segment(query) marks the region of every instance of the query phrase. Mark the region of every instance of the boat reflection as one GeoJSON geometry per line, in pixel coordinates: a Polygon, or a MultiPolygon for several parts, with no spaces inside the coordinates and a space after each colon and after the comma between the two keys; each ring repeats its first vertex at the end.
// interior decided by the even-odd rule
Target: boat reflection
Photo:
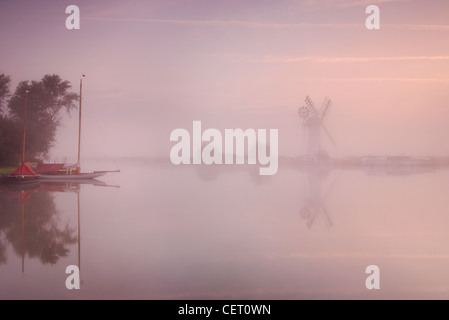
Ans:
{"type": "MultiPolygon", "coordinates": [[[[7,190],[0,193],[0,201],[2,209],[0,214],[1,220],[0,228],[3,237],[0,251],[4,254],[6,251],[6,242],[9,242],[16,253],[22,257],[22,273],[25,273],[25,257],[36,258],[40,260],[42,264],[56,264],[59,259],[66,256],[69,251],[68,246],[76,242],[75,230],[68,225],[62,226],[58,225],[58,212],[52,195],[47,192],[40,192],[41,184],[37,182],[24,185],[8,185],[7,190]]],[[[2,262],[6,264],[6,256],[2,256],[2,262]]]]}
{"type": "Polygon", "coordinates": [[[7,260],[6,250],[8,242],[16,254],[22,257],[22,273],[25,274],[25,258],[39,259],[42,264],[54,265],[62,258],[67,256],[70,252],[69,247],[77,242],[78,248],[78,268],[81,264],[81,221],[80,202],[81,186],[86,184],[98,186],[119,188],[116,186],[109,185],[101,181],[92,179],[88,181],[79,180],[75,182],[65,181],[49,181],[24,184],[7,184],[5,189],[0,190],[0,264],[5,264],[7,260]],[[71,227],[68,223],[62,226],[59,220],[59,212],[56,206],[54,195],[57,192],[72,192],[76,194],[77,200],[77,228],[71,227]]]}

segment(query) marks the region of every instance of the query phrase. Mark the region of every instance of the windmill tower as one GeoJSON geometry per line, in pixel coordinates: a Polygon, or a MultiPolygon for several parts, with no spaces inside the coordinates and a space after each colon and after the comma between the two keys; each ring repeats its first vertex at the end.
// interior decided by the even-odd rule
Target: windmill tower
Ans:
{"type": "Polygon", "coordinates": [[[331,100],[327,96],[322,104],[320,110],[317,109],[312,101],[309,96],[306,96],[305,101],[306,106],[299,107],[298,114],[303,120],[304,129],[305,129],[307,137],[307,150],[306,154],[311,157],[315,158],[321,156],[326,156],[327,158],[327,153],[323,149],[321,143],[321,130],[323,130],[334,145],[337,145],[329,132],[324,125],[323,122],[329,111],[332,104],[331,100]]]}

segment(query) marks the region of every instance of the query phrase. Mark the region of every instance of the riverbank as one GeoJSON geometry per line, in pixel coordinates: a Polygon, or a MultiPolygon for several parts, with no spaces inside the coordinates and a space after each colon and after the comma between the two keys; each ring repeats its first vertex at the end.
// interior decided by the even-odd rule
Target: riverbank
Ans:
{"type": "Polygon", "coordinates": [[[0,182],[3,182],[9,174],[10,174],[16,169],[13,167],[0,167],[0,182]]]}

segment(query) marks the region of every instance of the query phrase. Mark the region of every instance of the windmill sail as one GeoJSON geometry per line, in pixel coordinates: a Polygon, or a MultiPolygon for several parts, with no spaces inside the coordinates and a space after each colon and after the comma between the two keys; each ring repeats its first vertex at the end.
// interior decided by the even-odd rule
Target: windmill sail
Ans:
{"type": "Polygon", "coordinates": [[[329,111],[332,104],[330,98],[326,96],[319,110],[317,108],[314,104],[310,97],[307,95],[305,99],[305,106],[298,109],[298,113],[301,118],[303,118],[304,127],[307,131],[307,155],[312,157],[321,156],[327,156],[326,152],[322,149],[321,142],[321,128],[332,143],[336,146],[336,142],[335,141],[327,129],[324,125],[323,122],[329,111]]]}
{"type": "Polygon", "coordinates": [[[324,100],[320,110],[320,118],[323,120],[326,116],[330,108],[331,104],[331,100],[327,97],[326,96],[325,100],[324,100]]]}
{"type": "Polygon", "coordinates": [[[306,96],[305,102],[306,102],[307,107],[309,111],[309,113],[314,114],[312,115],[319,116],[317,108],[315,106],[309,96],[306,96]]]}

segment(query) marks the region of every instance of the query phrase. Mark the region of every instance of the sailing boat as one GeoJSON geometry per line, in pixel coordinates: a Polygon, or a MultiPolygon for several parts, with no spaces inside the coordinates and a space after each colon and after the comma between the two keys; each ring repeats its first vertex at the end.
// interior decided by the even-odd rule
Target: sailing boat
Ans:
{"type": "Polygon", "coordinates": [[[119,170],[115,171],[97,171],[89,172],[85,173],[81,172],[80,164],[81,154],[81,126],[82,104],[82,82],[85,75],[82,75],[80,82],[80,88],[79,111],[79,124],[78,147],[78,159],[77,163],[73,165],[59,164],[38,164],[36,170],[40,175],[40,179],[63,180],[65,181],[79,179],[94,179],[104,175],[110,172],[119,172],[119,170]]]}
{"type": "Polygon", "coordinates": [[[23,137],[22,144],[22,161],[18,168],[12,173],[7,177],[7,181],[13,183],[28,183],[35,182],[39,178],[39,174],[33,171],[29,162],[25,162],[25,152],[26,130],[26,126],[27,104],[27,100],[29,91],[27,89],[25,92],[24,115],[23,137]]]}

